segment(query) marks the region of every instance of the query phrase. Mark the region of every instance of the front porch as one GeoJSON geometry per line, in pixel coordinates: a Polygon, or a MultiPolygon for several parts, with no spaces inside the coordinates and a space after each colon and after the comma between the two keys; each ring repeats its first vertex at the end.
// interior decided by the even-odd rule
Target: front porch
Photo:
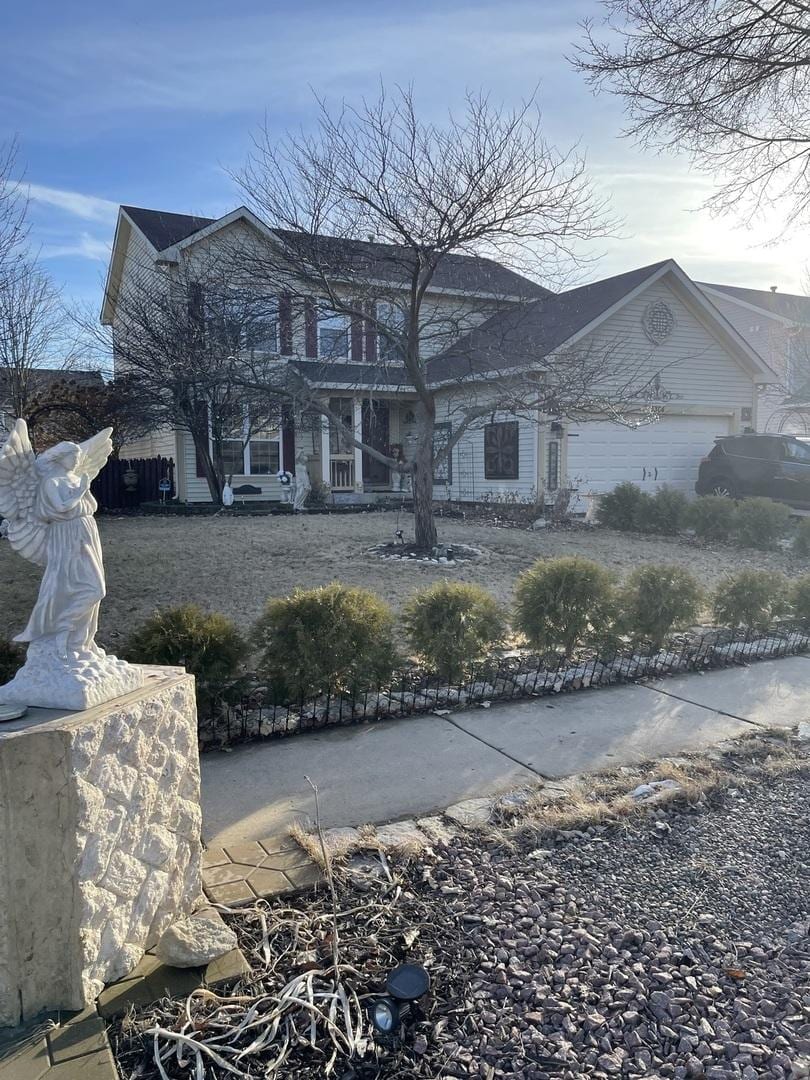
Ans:
{"type": "MultiPolygon", "coordinates": [[[[372,455],[351,444],[341,427],[329,418],[322,417],[319,429],[313,432],[313,448],[310,460],[310,474],[313,480],[317,478],[336,495],[386,493],[401,491],[402,476],[372,455]]],[[[385,454],[406,459],[415,437],[415,420],[412,403],[399,398],[379,396],[369,397],[358,394],[353,396],[334,396],[329,399],[330,411],[340,417],[344,426],[353,432],[354,438],[385,454]]]]}

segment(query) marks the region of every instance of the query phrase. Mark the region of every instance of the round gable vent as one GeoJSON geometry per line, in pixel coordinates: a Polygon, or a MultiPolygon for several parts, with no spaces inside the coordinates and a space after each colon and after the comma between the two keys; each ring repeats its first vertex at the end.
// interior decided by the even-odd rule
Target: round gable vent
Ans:
{"type": "Polygon", "coordinates": [[[648,304],[642,316],[642,325],[646,336],[654,344],[660,344],[670,336],[675,326],[675,317],[670,307],[663,301],[659,300],[648,304]]]}

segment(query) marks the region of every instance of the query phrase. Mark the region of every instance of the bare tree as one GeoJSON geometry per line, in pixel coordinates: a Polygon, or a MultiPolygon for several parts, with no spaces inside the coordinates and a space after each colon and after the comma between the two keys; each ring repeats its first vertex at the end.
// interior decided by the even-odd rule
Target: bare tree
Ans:
{"type": "Polygon", "coordinates": [[[16,139],[0,144],[0,292],[13,277],[22,257],[23,246],[28,232],[26,218],[27,202],[21,182],[14,175],[17,168],[18,149],[16,139]]]}
{"type": "Polygon", "coordinates": [[[432,501],[435,471],[470,428],[501,410],[531,418],[617,414],[638,396],[639,384],[627,376],[626,361],[610,350],[539,360],[538,339],[521,331],[532,305],[551,293],[504,265],[553,277],[562,265],[573,263],[581,241],[602,234],[609,224],[587,181],[582,160],[574,150],[559,151],[544,140],[533,100],[513,111],[493,107],[485,97],[469,96],[462,116],[451,115],[443,128],[419,119],[410,89],[334,113],[321,101],[316,133],[277,137],[266,128],[257,136],[248,164],[235,178],[258,216],[270,225],[275,242],[237,245],[232,252],[254,287],[276,296],[302,321],[304,338],[317,334],[317,314],[338,320],[334,335],[350,334],[352,359],[365,359],[368,369],[341,372],[367,395],[391,386],[412,393],[417,437],[409,458],[359,433],[331,408],[321,389],[336,380],[335,357],[346,356],[346,339],[333,357],[306,341],[305,356],[319,358],[316,363],[268,364],[264,357],[250,363],[250,387],[270,386],[327,417],[346,443],[411,479],[417,545],[432,548],[437,538],[432,501]],[[438,443],[435,437],[438,412],[452,416],[452,434],[438,443]],[[484,368],[474,366],[483,346],[488,356],[484,368]],[[513,311],[504,324],[490,317],[513,311]]]}
{"type": "Polygon", "coordinates": [[[599,32],[591,22],[585,25],[587,43],[574,62],[596,88],[606,88],[623,98],[630,120],[629,132],[646,145],[688,151],[697,163],[724,177],[710,204],[721,210],[739,210],[741,202],[753,210],[763,205],[780,204],[789,222],[808,219],[810,194],[810,6],[800,0],[603,0],[608,24],[599,32]]]}
{"type": "MultiPolygon", "coordinates": [[[[317,302],[322,313],[344,317],[368,338],[384,343],[385,359],[374,356],[376,365],[414,394],[417,442],[408,461],[357,438],[357,431],[344,431],[347,440],[393,469],[410,475],[417,543],[428,548],[437,542],[432,503],[437,392],[428,373],[429,358],[461,333],[508,304],[546,292],[516,274],[507,288],[492,264],[493,284],[485,301],[474,300],[474,290],[457,289],[454,311],[431,300],[431,291],[439,288],[450,257],[498,258],[513,265],[556,266],[572,258],[575,243],[598,234],[605,224],[603,210],[591,194],[581,158],[573,150],[559,151],[544,140],[534,100],[512,111],[492,106],[484,96],[468,96],[462,116],[451,115],[443,127],[419,120],[411,90],[399,90],[390,100],[382,90],[377,101],[332,112],[322,100],[315,134],[287,135],[279,140],[266,128],[257,136],[248,164],[236,177],[250,204],[283,242],[251,249],[246,258],[253,280],[300,303],[302,308],[317,302]],[[355,243],[370,238],[374,246],[355,243]]],[[[328,378],[328,360],[322,378],[299,378],[294,390],[300,396],[328,378]]],[[[310,392],[308,405],[329,414],[323,398],[310,392]]],[[[454,439],[464,434],[460,423],[454,439]]]]}
{"type": "Polygon", "coordinates": [[[41,386],[41,368],[68,370],[75,362],[77,345],[72,323],[63,305],[60,292],[45,272],[31,258],[15,258],[13,267],[0,286],[0,382],[2,386],[3,404],[8,407],[13,416],[26,418],[31,397],[41,386]]]}
{"type": "Polygon", "coordinates": [[[32,441],[38,452],[63,440],[78,442],[85,440],[103,428],[111,427],[114,452],[116,457],[122,445],[147,434],[160,423],[149,401],[126,376],[107,382],[100,378],[91,380],[66,372],[63,376],[40,386],[29,399],[27,411],[27,419],[32,441]]]}
{"type": "Polygon", "coordinates": [[[256,432],[280,424],[282,403],[267,387],[250,390],[238,379],[243,357],[263,347],[266,335],[275,333],[276,308],[268,309],[265,299],[233,280],[229,263],[207,252],[196,261],[169,268],[152,264],[133,267],[117,298],[113,342],[116,382],[121,381],[135,408],[143,401],[153,426],[179,427],[190,434],[213,501],[221,504],[224,483],[243,470],[237,466],[242,452],[256,432]]]}

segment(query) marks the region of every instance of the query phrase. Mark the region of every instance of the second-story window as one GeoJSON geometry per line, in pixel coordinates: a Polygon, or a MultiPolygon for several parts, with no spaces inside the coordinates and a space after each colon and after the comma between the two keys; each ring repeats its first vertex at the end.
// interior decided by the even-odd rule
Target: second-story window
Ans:
{"type": "Polygon", "coordinates": [[[350,352],[350,320],[348,316],[329,312],[320,312],[318,319],[318,355],[320,359],[337,360],[344,360],[349,358],[350,352]]]}
{"type": "Polygon", "coordinates": [[[405,324],[405,312],[397,305],[385,302],[377,304],[377,318],[380,323],[391,330],[390,335],[381,330],[378,336],[378,356],[380,361],[384,363],[401,363],[402,359],[400,343],[405,324]]]}

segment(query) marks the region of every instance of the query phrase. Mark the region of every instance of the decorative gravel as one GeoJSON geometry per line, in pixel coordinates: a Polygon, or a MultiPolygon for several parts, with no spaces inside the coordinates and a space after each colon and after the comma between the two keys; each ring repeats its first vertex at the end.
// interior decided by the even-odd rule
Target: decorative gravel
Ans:
{"type": "MultiPolygon", "coordinates": [[[[808,1076],[810,1057],[810,948],[808,914],[810,890],[810,771],[805,768],[775,777],[765,772],[694,808],[656,808],[643,817],[540,838],[524,827],[511,840],[464,831],[387,877],[376,860],[365,859],[366,872],[341,885],[338,907],[340,953],[357,993],[380,991],[386,971],[402,960],[422,961],[432,973],[432,990],[401,1046],[370,1052],[356,1074],[338,1060],[333,1076],[394,1078],[480,1077],[484,1080],[631,1076],[747,1078],[808,1076]]],[[[243,947],[255,962],[254,992],[284,982],[295,970],[328,969],[333,941],[330,898],[324,894],[265,912],[271,931],[272,959],[255,910],[232,917],[243,947]]],[[[144,1015],[117,1041],[122,1078],[158,1076],[147,1065],[152,1039],[132,1035],[155,1021],[144,1015]]],[[[278,1074],[289,1080],[323,1077],[327,1053],[300,1046],[278,1074]]],[[[261,1062],[242,1057],[239,1063],[252,1076],[263,1076],[261,1062]]],[[[185,1069],[167,1065],[169,1077],[193,1076],[192,1060],[185,1069]]],[[[213,1065],[205,1076],[226,1076],[213,1065]]]]}

